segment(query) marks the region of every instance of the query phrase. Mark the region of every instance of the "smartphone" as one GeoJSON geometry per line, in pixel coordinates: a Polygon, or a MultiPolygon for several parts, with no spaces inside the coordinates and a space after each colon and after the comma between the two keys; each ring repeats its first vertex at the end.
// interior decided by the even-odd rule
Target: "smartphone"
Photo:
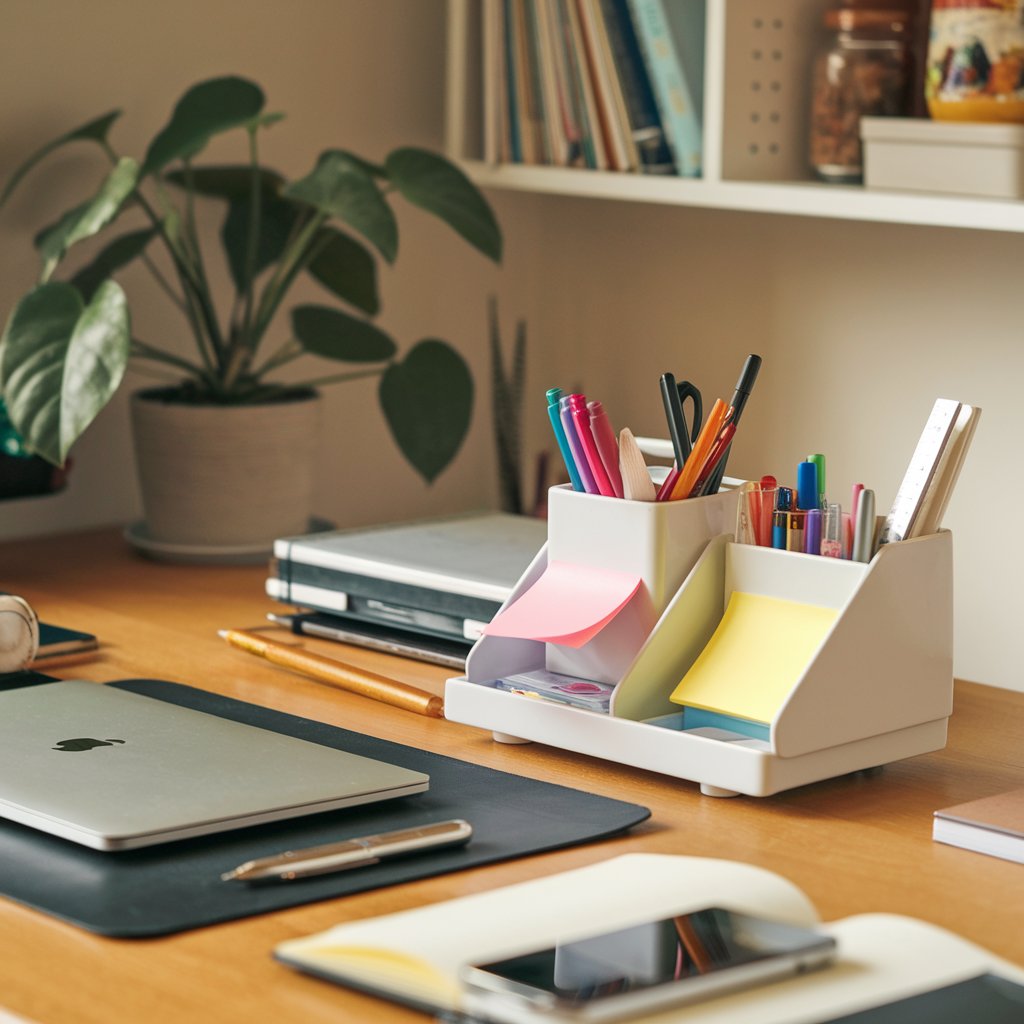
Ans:
{"type": "Polygon", "coordinates": [[[713,907],[670,918],[654,921],[495,962],[465,967],[462,974],[467,1009],[492,1020],[515,1022],[546,1013],[581,1022],[602,1022],[704,999],[827,965],[836,957],[836,940],[816,931],[713,907]]]}

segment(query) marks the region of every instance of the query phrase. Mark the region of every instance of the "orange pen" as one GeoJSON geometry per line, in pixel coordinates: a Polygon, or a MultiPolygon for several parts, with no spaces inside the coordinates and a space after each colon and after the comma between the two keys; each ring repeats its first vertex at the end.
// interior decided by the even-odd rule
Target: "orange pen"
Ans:
{"type": "Polygon", "coordinates": [[[670,501],[688,497],[721,431],[731,408],[721,399],[716,399],[711,411],[677,479],[670,495],[670,501]]]}

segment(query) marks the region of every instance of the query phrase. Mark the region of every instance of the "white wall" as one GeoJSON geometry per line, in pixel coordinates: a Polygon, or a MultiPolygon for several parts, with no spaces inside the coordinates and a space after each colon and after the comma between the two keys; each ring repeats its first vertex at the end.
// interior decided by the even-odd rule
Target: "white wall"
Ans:
{"type": "MultiPolygon", "coordinates": [[[[1024,489],[1017,448],[1023,437],[1020,236],[779,217],[515,194],[494,195],[507,243],[505,267],[498,271],[416,211],[405,211],[399,267],[383,275],[384,323],[406,346],[424,336],[444,336],[470,358],[479,388],[473,431],[465,449],[432,489],[422,484],[397,454],[377,409],[374,388],[363,381],[329,391],[318,510],[340,522],[358,524],[492,504],[495,496],[488,419],[485,296],[499,294],[505,336],[519,315],[528,319],[530,343],[528,453],[550,446],[542,392],[554,384],[583,388],[604,401],[617,426],[664,434],[656,378],[665,370],[695,379],[709,397],[728,397],[745,354],[759,351],[765,363],[729,465],[736,475],[792,477],[796,462],[812,450],[828,453],[830,492],[843,502],[854,480],[875,488],[881,510],[887,509],[935,397],[954,397],[983,407],[984,415],[946,521],[956,535],[956,672],[961,677],[1024,690],[1016,579],[1024,578],[1024,553],[1015,538],[1024,489]]],[[[272,108],[290,115],[267,139],[268,162],[291,174],[301,174],[321,148],[342,144],[376,158],[396,144],[442,145],[444,36],[442,0],[251,0],[187,0],[172,7],[112,0],[79,5],[7,0],[4,61],[0,68],[0,179],[31,149],[52,135],[114,105],[128,111],[113,138],[134,153],[163,122],[176,95],[199,78],[234,70],[262,82],[272,108]]],[[[119,398],[78,446],[70,491],[56,499],[0,503],[0,536],[131,520],[138,512],[124,402],[119,398]]],[[[76,199],[75,180],[89,163],[85,149],[53,160],[0,215],[0,309],[6,310],[33,278],[28,242],[36,228],[76,199]]],[[[164,330],[166,308],[155,298],[137,304],[140,333],[164,330]]]]}

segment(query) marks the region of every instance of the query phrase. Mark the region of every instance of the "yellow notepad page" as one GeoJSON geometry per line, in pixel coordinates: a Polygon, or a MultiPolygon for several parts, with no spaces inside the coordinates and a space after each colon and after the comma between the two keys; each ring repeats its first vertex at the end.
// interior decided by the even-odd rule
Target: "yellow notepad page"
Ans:
{"type": "Polygon", "coordinates": [[[839,614],[839,610],[758,595],[733,591],[723,617],[711,639],[669,698],[677,703],[769,724],[801,675],[839,614]]]}

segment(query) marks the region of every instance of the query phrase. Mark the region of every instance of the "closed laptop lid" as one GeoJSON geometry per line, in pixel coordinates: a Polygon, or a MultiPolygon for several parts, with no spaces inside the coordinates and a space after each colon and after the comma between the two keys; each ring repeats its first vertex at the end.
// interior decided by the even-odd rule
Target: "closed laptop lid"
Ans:
{"type": "Polygon", "coordinates": [[[83,681],[64,681],[0,692],[0,816],[100,849],[125,849],[426,791],[430,779],[425,774],[99,684],[83,681]]]}

